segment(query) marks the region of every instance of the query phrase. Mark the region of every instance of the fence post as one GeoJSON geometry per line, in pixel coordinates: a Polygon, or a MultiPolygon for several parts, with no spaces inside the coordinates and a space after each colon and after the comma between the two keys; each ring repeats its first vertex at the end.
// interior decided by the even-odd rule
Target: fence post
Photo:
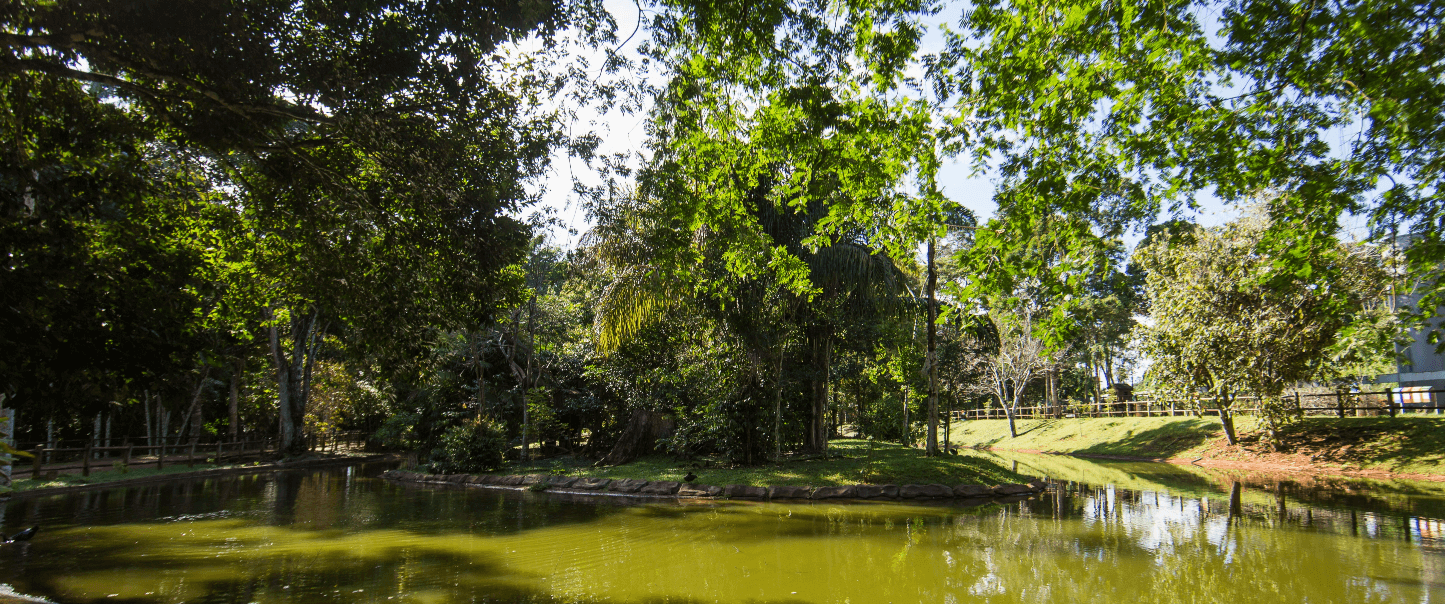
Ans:
{"type": "Polygon", "coordinates": [[[33,466],[33,473],[32,478],[37,480],[41,479],[43,462],[45,450],[44,445],[37,445],[35,449],[35,454],[33,466]]]}
{"type": "Polygon", "coordinates": [[[217,444],[215,464],[220,466],[223,452],[223,440],[218,438],[217,444]]]}
{"type": "Polygon", "coordinates": [[[1387,387],[1385,390],[1388,413],[1393,419],[1396,415],[1394,397],[1392,388],[1387,387]]]}
{"type": "Polygon", "coordinates": [[[158,471],[163,470],[166,451],[166,437],[162,435],[159,439],[160,443],[157,456],[157,463],[156,468],[158,471]]]}
{"type": "Polygon", "coordinates": [[[87,478],[90,474],[91,464],[91,458],[93,454],[94,444],[94,439],[88,441],[84,451],[84,455],[82,467],[82,476],[87,478]]]}
{"type": "Polygon", "coordinates": [[[132,443],[126,442],[127,447],[125,451],[123,463],[128,467],[131,462],[134,446],[132,443]]]}
{"type": "Polygon", "coordinates": [[[187,463],[188,467],[193,467],[195,462],[195,454],[196,442],[193,440],[188,449],[188,458],[187,463]]]}
{"type": "Polygon", "coordinates": [[[1303,409],[1301,403],[1301,398],[1300,394],[1298,390],[1294,391],[1295,407],[1296,412],[1303,414],[1303,409]]]}
{"type": "Polygon", "coordinates": [[[1336,392],[1338,417],[1343,419],[1345,416],[1345,409],[1344,402],[1343,391],[1337,388],[1336,392]]]}

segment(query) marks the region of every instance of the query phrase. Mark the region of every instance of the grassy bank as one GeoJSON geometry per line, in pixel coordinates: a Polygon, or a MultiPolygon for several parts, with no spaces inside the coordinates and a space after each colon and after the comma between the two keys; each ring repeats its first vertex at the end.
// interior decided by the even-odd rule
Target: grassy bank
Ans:
{"type": "Polygon", "coordinates": [[[78,474],[62,474],[52,479],[42,479],[27,478],[12,481],[13,492],[22,492],[40,489],[55,488],[100,484],[129,480],[230,468],[256,466],[259,462],[219,465],[198,463],[193,468],[183,462],[175,465],[169,465],[158,471],[154,467],[134,468],[123,471],[113,469],[93,470],[89,476],[82,476],[78,474]]]}
{"type": "MultiPolygon", "coordinates": [[[[263,470],[279,467],[275,461],[252,461],[224,464],[200,463],[190,466],[183,461],[178,463],[169,461],[163,469],[157,470],[151,463],[144,467],[133,467],[120,471],[112,466],[97,466],[89,476],[82,476],[78,473],[61,474],[52,479],[21,478],[12,481],[10,493],[17,493],[40,490],[144,480],[149,478],[179,475],[212,473],[246,469],[263,470]]],[[[309,463],[327,463],[340,458],[366,457],[362,454],[352,455],[344,454],[313,454],[286,461],[286,467],[304,466],[309,463]]],[[[16,475],[29,476],[29,471],[16,465],[16,475]]]]}
{"type": "Polygon", "coordinates": [[[1173,417],[1077,418],[1017,421],[1018,438],[1009,437],[1006,420],[975,420],[954,422],[951,437],[955,446],[1096,455],[1113,455],[1148,458],[1179,458],[1300,465],[1417,474],[1445,474],[1445,416],[1404,416],[1396,418],[1381,417],[1351,418],[1307,418],[1291,425],[1273,445],[1263,439],[1254,418],[1238,418],[1236,424],[1241,438],[1239,446],[1227,446],[1217,419],[1173,417]]]}
{"type": "Polygon", "coordinates": [[[722,486],[732,484],[759,486],[831,486],[861,484],[977,484],[988,485],[1025,482],[1029,477],[1014,472],[983,456],[967,454],[926,459],[921,450],[890,443],[874,443],[858,440],[835,440],[830,443],[830,451],[835,455],[825,459],[788,459],[780,465],[733,467],[702,461],[687,462],[664,456],[645,457],[627,464],[611,467],[593,467],[587,461],[563,459],[510,465],[499,473],[518,474],[560,472],[568,475],[620,479],[668,480],[679,481],[690,471],[696,474],[698,483],[722,486]]]}

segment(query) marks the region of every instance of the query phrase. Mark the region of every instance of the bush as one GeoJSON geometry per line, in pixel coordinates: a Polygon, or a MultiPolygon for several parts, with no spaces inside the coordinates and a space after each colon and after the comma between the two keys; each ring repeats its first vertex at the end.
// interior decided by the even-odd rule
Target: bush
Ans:
{"type": "Polygon", "coordinates": [[[420,421],[420,415],[415,413],[397,413],[386,420],[372,437],[385,449],[400,450],[413,449],[418,445],[414,426],[420,421]]]}
{"type": "Polygon", "coordinates": [[[502,429],[493,423],[476,420],[468,420],[450,428],[442,435],[439,449],[434,453],[433,466],[437,472],[445,474],[482,472],[500,469],[504,463],[503,453],[507,448],[507,440],[502,429]]]}

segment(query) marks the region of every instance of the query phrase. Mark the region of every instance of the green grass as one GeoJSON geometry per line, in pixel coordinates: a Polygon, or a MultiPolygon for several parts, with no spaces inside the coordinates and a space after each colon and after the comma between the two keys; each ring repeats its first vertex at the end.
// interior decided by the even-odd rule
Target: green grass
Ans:
{"type": "MultiPolygon", "coordinates": [[[[1277,451],[1264,441],[1254,418],[1244,417],[1235,419],[1241,446],[1229,448],[1221,446],[1223,433],[1217,418],[1123,417],[1017,420],[1018,438],[1009,438],[1006,420],[978,420],[954,422],[951,440],[956,446],[1078,454],[1109,455],[1149,458],[1205,458],[1252,461],[1277,451]]],[[[1445,474],[1445,416],[1405,415],[1398,417],[1305,418],[1291,425],[1279,435],[1278,453],[1309,457],[1313,463],[1326,466],[1416,474],[1445,474]]]]}
{"type": "Polygon", "coordinates": [[[1208,469],[1187,464],[1162,464],[1153,462],[1098,460],[1061,455],[1039,455],[997,450],[979,453],[1007,466],[1018,463],[1018,472],[1091,485],[1109,485],[1137,491],[1158,491],[1184,493],[1199,496],[1214,496],[1226,490],[1231,472],[1208,469]]]}
{"type": "Polygon", "coordinates": [[[511,474],[547,473],[554,470],[573,476],[621,479],[665,480],[678,481],[689,471],[696,473],[698,483],[721,486],[736,484],[758,486],[836,486],[858,484],[976,484],[989,485],[1024,482],[1030,477],[1013,472],[984,456],[971,454],[925,458],[922,450],[891,443],[875,443],[859,440],[835,440],[830,443],[830,452],[841,457],[785,460],[781,466],[721,467],[715,464],[684,461],[664,456],[648,456],[624,465],[609,467],[592,467],[579,460],[540,461],[527,464],[513,464],[498,473],[511,474]]]}
{"type": "MultiPolygon", "coordinates": [[[[1222,437],[1222,430],[1216,418],[1155,417],[1123,417],[1119,418],[1075,418],[1034,420],[1022,419],[1015,422],[1019,437],[1010,438],[1006,420],[971,420],[954,422],[951,431],[951,439],[955,446],[1112,455],[1154,458],[1180,457],[1201,449],[1210,441],[1222,437]]],[[[1237,428],[1253,430],[1254,424],[1250,418],[1238,418],[1237,428]]]]}

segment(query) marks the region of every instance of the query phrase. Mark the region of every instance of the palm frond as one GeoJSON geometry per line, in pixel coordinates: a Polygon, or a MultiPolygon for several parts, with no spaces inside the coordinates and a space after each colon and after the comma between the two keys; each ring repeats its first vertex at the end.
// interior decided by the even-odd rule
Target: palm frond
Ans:
{"type": "Polygon", "coordinates": [[[805,256],[813,283],[831,296],[847,296],[850,302],[861,307],[891,309],[913,297],[905,295],[908,289],[906,276],[888,256],[855,243],[841,242],[819,249],[816,253],[805,256]]]}
{"type": "Polygon", "coordinates": [[[651,323],[660,319],[671,306],[683,300],[688,293],[679,280],[671,278],[659,270],[649,267],[636,267],[623,272],[609,285],[605,288],[600,298],[595,321],[597,336],[597,348],[604,353],[612,352],[651,323]]]}

